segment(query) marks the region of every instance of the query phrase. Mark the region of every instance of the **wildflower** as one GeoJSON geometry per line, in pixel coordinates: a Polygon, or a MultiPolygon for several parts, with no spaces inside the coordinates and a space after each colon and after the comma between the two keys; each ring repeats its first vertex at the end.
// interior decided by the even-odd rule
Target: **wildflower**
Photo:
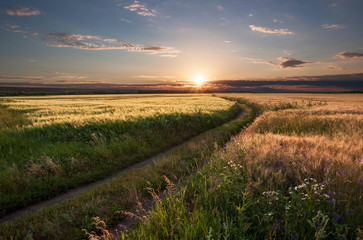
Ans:
{"type": "Polygon", "coordinates": [[[344,174],[347,172],[344,170],[341,172],[344,174]]]}
{"type": "Polygon", "coordinates": [[[340,217],[342,216],[338,215],[333,214],[333,218],[337,221],[340,221],[338,220],[342,218],[340,217]]]}
{"type": "Polygon", "coordinates": [[[352,216],[354,215],[354,210],[352,209],[349,210],[349,215],[352,216]]]}

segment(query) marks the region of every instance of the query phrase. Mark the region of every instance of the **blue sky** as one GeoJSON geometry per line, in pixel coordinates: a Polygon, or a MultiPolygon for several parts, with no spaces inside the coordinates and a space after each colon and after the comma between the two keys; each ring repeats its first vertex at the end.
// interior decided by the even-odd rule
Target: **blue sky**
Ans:
{"type": "Polygon", "coordinates": [[[214,0],[151,0],[147,1],[139,0],[66,0],[62,1],[44,0],[5,0],[0,2],[0,86],[29,85],[115,84],[186,84],[193,81],[196,75],[202,76],[209,81],[232,80],[273,80],[286,78],[291,79],[295,76],[344,75],[363,73],[363,1],[359,0],[233,0],[220,1],[214,0]]]}

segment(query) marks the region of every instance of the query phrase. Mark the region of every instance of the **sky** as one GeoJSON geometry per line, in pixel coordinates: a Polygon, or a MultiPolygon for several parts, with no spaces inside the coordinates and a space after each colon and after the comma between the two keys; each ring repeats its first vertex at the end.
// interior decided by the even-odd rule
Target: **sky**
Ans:
{"type": "Polygon", "coordinates": [[[24,86],[35,87],[90,87],[170,89],[182,89],[188,87],[234,90],[244,89],[287,90],[324,90],[340,91],[363,90],[363,0],[167,0],[64,0],[60,1],[48,0],[1,0],[0,8],[0,87],[24,86]]]}

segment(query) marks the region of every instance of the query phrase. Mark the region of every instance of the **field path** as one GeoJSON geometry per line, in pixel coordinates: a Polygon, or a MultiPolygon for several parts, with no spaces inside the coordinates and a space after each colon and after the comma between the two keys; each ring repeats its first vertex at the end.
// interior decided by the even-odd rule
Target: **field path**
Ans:
{"type": "Polygon", "coordinates": [[[196,136],[177,145],[171,148],[166,151],[144,160],[140,162],[118,171],[107,177],[103,179],[84,185],[68,191],[68,192],[59,195],[55,197],[48,200],[42,201],[40,202],[19,210],[5,216],[0,219],[0,225],[5,223],[14,221],[19,218],[36,213],[46,207],[51,206],[64,200],[69,199],[85,191],[89,190],[106,182],[116,177],[133,169],[139,168],[143,167],[160,158],[164,156],[169,154],[177,148],[185,144],[193,139],[197,137],[196,136]]]}
{"type": "MultiPolygon", "coordinates": [[[[118,171],[109,176],[97,181],[75,188],[48,200],[42,201],[4,216],[4,217],[0,218],[0,225],[7,223],[12,222],[18,219],[26,216],[31,215],[43,209],[43,208],[51,206],[60,202],[71,198],[81,193],[91,189],[104,183],[124,173],[128,172],[133,169],[141,168],[147,165],[160,158],[169,154],[179,147],[191,141],[195,138],[197,138],[200,134],[196,136],[184,141],[177,145],[172,147],[166,151],[144,160],[140,162],[118,171]]],[[[240,114],[235,118],[230,121],[232,121],[240,118],[243,113],[242,107],[240,114]]],[[[212,129],[206,130],[208,131],[212,129]]]]}

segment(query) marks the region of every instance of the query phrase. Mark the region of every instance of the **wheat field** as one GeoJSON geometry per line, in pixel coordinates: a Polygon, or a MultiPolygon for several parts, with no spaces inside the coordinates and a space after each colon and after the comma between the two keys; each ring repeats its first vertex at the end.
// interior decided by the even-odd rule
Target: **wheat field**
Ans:
{"type": "Polygon", "coordinates": [[[234,104],[229,101],[209,95],[196,95],[178,94],[174,95],[147,94],[143,95],[83,95],[61,96],[22,97],[14,97],[8,98],[14,100],[3,103],[11,109],[17,110],[25,112],[27,117],[31,120],[31,125],[36,126],[47,125],[55,123],[62,123],[66,122],[78,125],[84,124],[87,122],[97,122],[106,120],[110,121],[117,120],[128,120],[140,117],[150,117],[160,114],[181,113],[190,114],[198,112],[211,113],[229,108],[234,104]]]}

